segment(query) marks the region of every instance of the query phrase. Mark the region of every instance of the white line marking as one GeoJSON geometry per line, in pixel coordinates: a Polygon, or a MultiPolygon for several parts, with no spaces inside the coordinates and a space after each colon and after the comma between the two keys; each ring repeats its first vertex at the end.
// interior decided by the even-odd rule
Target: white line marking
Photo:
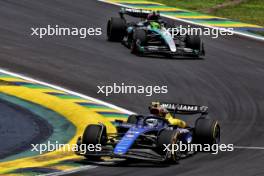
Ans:
{"type": "Polygon", "coordinates": [[[235,149],[242,149],[255,150],[264,150],[264,147],[260,147],[250,146],[234,146],[235,149]]]}
{"type": "Polygon", "coordinates": [[[85,171],[96,168],[98,166],[92,166],[88,165],[90,166],[82,166],[75,169],[68,170],[64,171],[55,172],[53,173],[47,174],[37,175],[40,176],[59,176],[67,174],[70,174],[78,172],[85,171]]]}
{"type": "Polygon", "coordinates": [[[50,84],[45,82],[41,81],[25,76],[21,74],[14,73],[3,69],[0,69],[0,72],[5,74],[9,74],[9,75],[21,78],[25,80],[33,82],[46,86],[62,91],[63,91],[70,94],[81,97],[82,98],[104,105],[117,110],[124,113],[130,114],[134,114],[134,112],[130,111],[112,104],[110,103],[105,102],[95,98],[87,96],[83,94],[75,92],[59,86],[50,84]]]}
{"type": "MultiPolygon", "coordinates": [[[[264,41],[264,37],[262,37],[251,35],[246,33],[240,32],[233,30],[224,29],[219,27],[216,27],[208,25],[198,23],[183,19],[177,18],[178,17],[174,17],[167,15],[165,15],[161,14],[161,16],[172,19],[183,22],[195,25],[206,27],[214,29],[216,29],[220,30],[220,29],[224,31],[232,32],[238,35],[251,38],[256,39],[262,41],[264,41]]],[[[114,2],[111,2],[103,0],[98,0],[98,1],[106,3],[111,4],[118,6],[129,8],[134,8],[128,5],[125,5],[114,2]]]]}

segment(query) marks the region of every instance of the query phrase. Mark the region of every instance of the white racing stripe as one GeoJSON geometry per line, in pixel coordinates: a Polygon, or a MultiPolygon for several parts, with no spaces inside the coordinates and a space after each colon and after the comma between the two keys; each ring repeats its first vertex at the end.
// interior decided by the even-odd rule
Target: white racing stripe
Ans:
{"type": "MultiPolygon", "coordinates": [[[[205,27],[215,29],[219,29],[219,30],[231,32],[238,35],[250,38],[256,39],[262,41],[264,41],[264,37],[258,36],[253,35],[237,31],[233,30],[224,29],[219,27],[216,27],[208,25],[198,23],[183,19],[177,18],[178,17],[174,17],[167,15],[165,15],[161,14],[161,16],[172,19],[183,22],[191,24],[205,27]]],[[[132,8],[131,6],[127,5],[120,4],[115,2],[111,2],[103,0],[98,0],[98,1],[119,6],[127,8],[132,8]]]]}

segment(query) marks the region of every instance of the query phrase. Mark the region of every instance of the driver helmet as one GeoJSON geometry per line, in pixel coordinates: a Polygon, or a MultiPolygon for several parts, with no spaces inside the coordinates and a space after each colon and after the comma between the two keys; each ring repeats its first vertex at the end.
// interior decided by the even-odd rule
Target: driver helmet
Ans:
{"type": "Polygon", "coordinates": [[[160,19],[160,15],[156,12],[151,12],[153,13],[148,14],[147,19],[149,21],[158,21],[160,19]]]}
{"type": "Polygon", "coordinates": [[[156,115],[160,117],[164,117],[165,119],[165,117],[168,113],[168,110],[165,108],[161,106],[159,102],[152,102],[150,107],[149,108],[151,114],[156,115]]]}
{"type": "Polygon", "coordinates": [[[153,29],[160,29],[161,27],[161,25],[159,23],[155,22],[150,22],[150,27],[153,29]]]}
{"type": "Polygon", "coordinates": [[[158,120],[154,118],[148,118],[150,119],[146,119],[146,124],[151,127],[155,127],[158,126],[158,120]]]}

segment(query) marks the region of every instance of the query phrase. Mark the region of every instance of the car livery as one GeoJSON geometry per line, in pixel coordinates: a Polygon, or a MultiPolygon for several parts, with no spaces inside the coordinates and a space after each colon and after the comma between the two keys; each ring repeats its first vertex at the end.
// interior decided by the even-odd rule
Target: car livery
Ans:
{"type": "Polygon", "coordinates": [[[107,133],[106,127],[102,124],[92,124],[87,126],[82,136],[78,137],[77,145],[86,145],[95,144],[93,145],[101,144],[103,150],[99,151],[86,151],[84,154],[77,150],[76,154],[85,156],[86,158],[91,160],[98,159],[102,157],[119,158],[134,159],[161,162],[172,161],[177,162],[182,158],[193,154],[193,151],[183,151],[173,152],[165,149],[165,145],[171,145],[180,143],[189,144],[193,143],[198,144],[207,144],[211,145],[220,143],[220,126],[216,120],[208,118],[208,108],[205,106],[190,105],[173,103],[161,103],[161,105],[166,106],[169,112],[173,114],[174,116],[180,114],[200,114],[198,118],[195,120],[195,124],[193,127],[189,126],[185,128],[181,128],[171,124],[164,118],[153,115],[140,115],[134,114],[129,116],[126,122],[118,120],[116,120],[114,124],[116,127],[117,132],[113,134],[107,133]]]}
{"type": "Polygon", "coordinates": [[[170,31],[171,27],[167,27],[167,22],[161,19],[155,21],[147,20],[147,16],[154,12],[144,10],[136,9],[122,8],[119,13],[120,17],[113,17],[108,20],[107,27],[107,37],[109,41],[116,42],[120,42],[130,49],[132,53],[140,56],[147,55],[157,55],[155,54],[163,55],[167,57],[179,56],[184,57],[197,57],[204,56],[205,54],[203,41],[201,40],[200,36],[196,35],[172,35],[170,31]],[[136,22],[128,22],[124,15],[128,15],[133,17],[140,18],[140,21],[136,22]]]}

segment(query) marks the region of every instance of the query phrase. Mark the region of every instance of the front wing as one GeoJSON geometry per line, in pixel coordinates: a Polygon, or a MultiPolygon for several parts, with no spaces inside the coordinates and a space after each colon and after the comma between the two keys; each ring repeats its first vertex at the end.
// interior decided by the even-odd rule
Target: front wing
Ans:
{"type": "Polygon", "coordinates": [[[89,156],[105,157],[116,158],[134,159],[150,161],[157,162],[163,162],[167,159],[168,155],[168,152],[165,156],[161,155],[160,155],[153,150],[149,149],[129,149],[127,153],[123,154],[116,154],[113,152],[113,148],[110,146],[104,146],[101,151],[97,152],[87,152],[84,154],[79,153],[81,152],[76,152],[77,155],[81,155],[86,156],[89,160],[89,156]]]}
{"type": "Polygon", "coordinates": [[[175,52],[170,51],[167,46],[138,46],[140,50],[143,54],[167,54],[173,56],[189,56],[191,57],[204,56],[204,50],[195,50],[187,48],[177,48],[177,51],[175,52]]]}

